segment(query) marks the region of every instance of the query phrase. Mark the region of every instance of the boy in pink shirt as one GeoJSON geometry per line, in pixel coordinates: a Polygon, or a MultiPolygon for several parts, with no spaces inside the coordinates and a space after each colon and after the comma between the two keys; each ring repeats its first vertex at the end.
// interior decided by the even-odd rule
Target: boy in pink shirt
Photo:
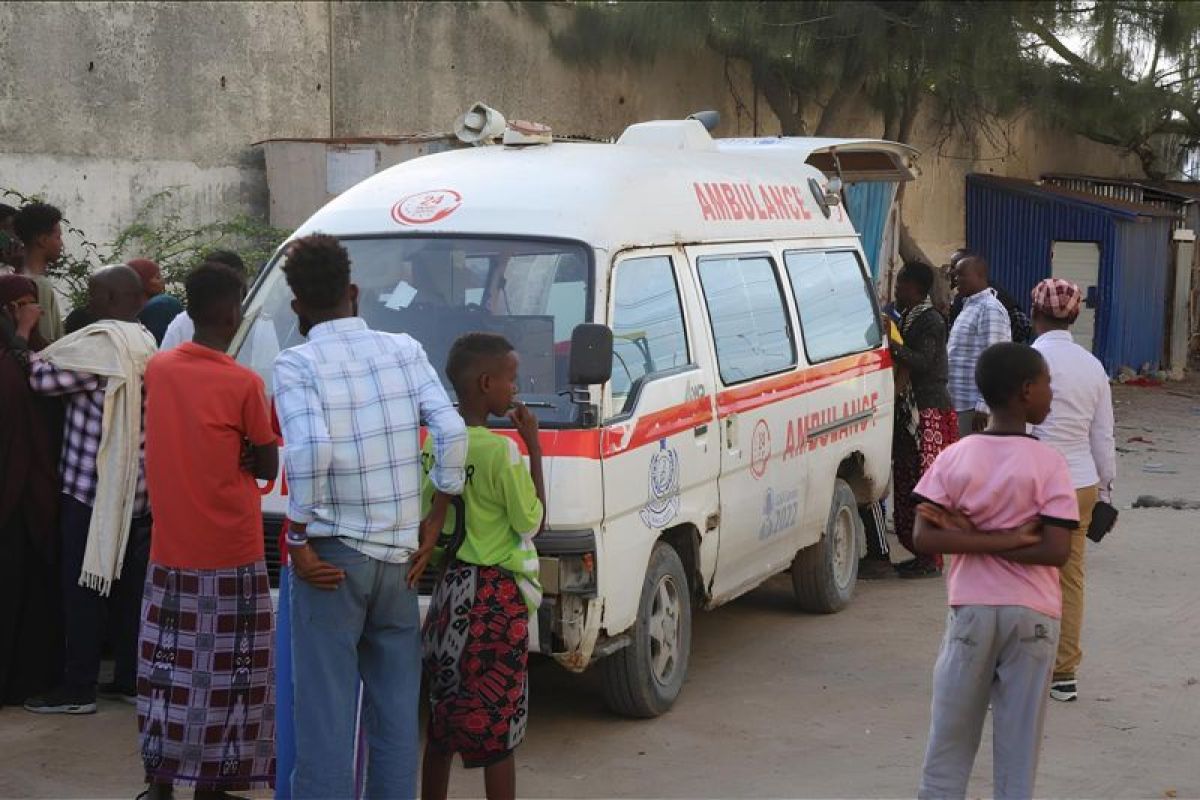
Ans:
{"type": "Polygon", "coordinates": [[[1027,345],[1004,343],[986,349],[978,362],[975,381],[992,412],[989,428],[946,449],[917,485],[918,518],[913,539],[919,553],[953,555],[947,577],[950,610],[946,632],[934,670],[931,728],[919,791],[920,798],[964,798],[990,701],[993,715],[994,791],[996,798],[1032,798],[1048,690],[1057,648],[1061,602],[1058,568],[1069,557],[1070,531],[1078,527],[1078,505],[1068,467],[1060,452],[1025,433],[1026,424],[1040,424],[1049,413],[1052,396],[1048,367],[1039,353],[1027,345]]]}

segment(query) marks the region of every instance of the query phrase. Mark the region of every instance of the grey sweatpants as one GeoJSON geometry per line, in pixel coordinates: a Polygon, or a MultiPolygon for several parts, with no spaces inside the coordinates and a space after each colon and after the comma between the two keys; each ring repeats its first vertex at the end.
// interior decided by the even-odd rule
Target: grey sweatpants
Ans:
{"type": "Polygon", "coordinates": [[[918,796],[923,799],[964,798],[988,708],[992,704],[993,727],[994,797],[999,798],[1032,798],[1040,749],[1047,696],[1057,649],[1060,621],[1022,606],[962,606],[950,608],[945,635],[934,670],[931,727],[918,796]]]}

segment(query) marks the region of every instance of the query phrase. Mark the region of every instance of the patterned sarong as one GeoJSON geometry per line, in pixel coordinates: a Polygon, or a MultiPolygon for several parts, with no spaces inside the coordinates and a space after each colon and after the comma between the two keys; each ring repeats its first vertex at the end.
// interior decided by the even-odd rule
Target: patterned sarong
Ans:
{"type": "MultiPolygon", "coordinates": [[[[906,431],[896,430],[893,448],[893,474],[895,501],[894,522],[896,536],[904,547],[915,553],[912,537],[915,520],[915,504],[911,496],[920,478],[930,467],[942,451],[958,440],[958,417],[954,410],[926,409],[918,413],[917,441],[913,440],[906,431]]],[[[942,568],[942,557],[917,555],[917,561],[942,568]]]]}
{"type": "Polygon", "coordinates": [[[138,687],[138,719],[146,780],[194,783],[199,789],[236,790],[273,783],[275,770],[274,745],[275,721],[273,617],[266,566],[262,561],[245,566],[212,570],[171,569],[151,563],[147,573],[139,648],[138,687]]]}
{"type": "Polygon", "coordinates": [[[424,659],[431,704],[427,742],[438,751],[461,754],[465,767],[484,767],[504,760],[523,740],[528,718],[528,610],[513,575],[501,569],[453,562],[433,593],[424,629],[424,659]]]}

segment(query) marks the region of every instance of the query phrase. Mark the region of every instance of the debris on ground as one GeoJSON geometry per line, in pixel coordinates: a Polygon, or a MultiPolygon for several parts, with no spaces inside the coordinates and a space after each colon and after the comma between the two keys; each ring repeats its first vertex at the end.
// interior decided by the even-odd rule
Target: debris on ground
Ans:
{"type": "Polygon", "coordinates": [[[1177,474],[1178,470],[1165,464],[1157,462],[1147,462],[1142,467],[1142,472],[1157,474],[1177,474]]]}
{"type": "Polygon", "coordinates": [[[1170,508],[1176,510],[1200,510],[1200,502],[1180,499],[1164,499],[1149,495],[1141,495],[1135,501],[1132,506],[1134,508],[1170,508]]]}
{"type": "Polygon", "coordinates": [[[1154,441],[1145,438],[1141,436],[1133,436],[1126,441],[1129,443],[1135,443],[1154,444],[1154,441]]]}

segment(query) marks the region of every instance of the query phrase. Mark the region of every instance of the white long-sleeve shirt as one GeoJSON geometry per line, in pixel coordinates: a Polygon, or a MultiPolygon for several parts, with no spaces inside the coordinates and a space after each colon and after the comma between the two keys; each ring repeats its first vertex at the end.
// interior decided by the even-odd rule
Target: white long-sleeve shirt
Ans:
{"type": "Polygon", "coordinates": [[[1033,428],[1034,435],[1059,450],[1067,460],[1075,488],[1083,488],[1098,485],[1102,499],[1107,500],[1116,476],[1116,456],[1114,434],[1114,418],[1110,384],[1102,364],[1087,350],[1075,342],[1068,331],[1050,331],[1038,337],[1033,346],[1042,354],[1049,366],[1053,399],[1050,414],[1042,424],[1033,428]]]}

